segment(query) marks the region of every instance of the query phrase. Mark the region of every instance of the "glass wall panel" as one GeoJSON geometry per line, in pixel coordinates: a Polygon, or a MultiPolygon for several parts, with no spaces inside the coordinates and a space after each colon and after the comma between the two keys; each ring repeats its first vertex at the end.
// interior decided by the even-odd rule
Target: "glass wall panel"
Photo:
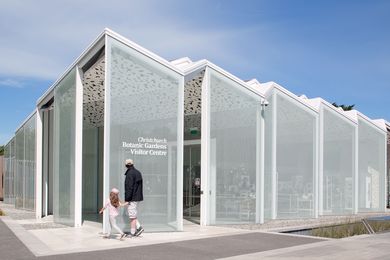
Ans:
{"type": "Polygon", "coordinates": [[[25,141],[24,128],[22,127],[16,132],[15,139],[15,194],[15,207],[18,208],[23,208],[24,206],[24,183],[25,185],[24,178],[25,158],[24,151],[25,141]]]}
{"type": "Polygon", "coordinates": [[[385,207],[385,153],[386,135],[374,126],[365,121],[366,120],[359,119],[358,123],[359,149],[359,159],[358,190],[358,212],[383,211],[385,207]]]}
{"type": "Polygon", "coordinates": [[[4,175],[3,184],[3,197],[4,203],[9,204],[11,195],[10,192],[10,182],[9,184],[10,176],[10,166],[11,162],[10,151],[10,143],[9,143],[4,147],[3,168],[3,177],[4,175]]]}
{"type": "Polygon", "coordinates": [[[301,104],[295,102],[290,98],[281,93],[277,92],[276,101],[276,118],[277,122],[276,139],[276,146],[277,202],[277,218],[284,218],[314,217],[314,178],[316,170],[315,161],[315,156],[317,151],[315,141],[316,131],[316,116],[303,108],[301,104]]]}
{"type": "Polygon", "coordinates": [[[24,183],[25,188],[24,199],[24,207],[30,210],[34,210],[35,206],[35,159],[35,154],[36,146],[35,148],[36,130],[36,116],[34,115],[28,120],[24,126],[25,142],[25,148],[24,146],[25,154],[25,160],[24,164],[25,166],[24,179],[25,185],[24,183]]]}
{"type": "Polygon", "coordinates": [[[257,124],[260,120],[260,102],[261,98],[244,87],[220,74],[219,72],[210,69],[209,85],[210,133],[210,138],[209,142],[211,147],[210,164],[212,169],[209,174],[211,197],[209,205],[211,214],[210,220],[210,224],[239,223],[255,222],[256,214],[256,162],[261,158],[256,152],[256,147],[261,144],[258,133],[257,124]]]}
{"type": "Polygon", "coordinates": [[[15,202],[15,180],[14,182],[15,174],[15,136],[10,142],[8,146],[9,146],[9,163],[7,169],[8,167],[8,179],[7,183],[8,183],[7,187],[8,193],[7,203],[12,204],[16,203],[15,202]]]}
{"type": "MultiPolygon", "coordinates": [[[[177,159],[176,145],[180,141],[177,136],[183,136],[178,131],[178,122],[183,121],[183,115],[179,116],[179,111],[183,109],[184,105],[179,103],[179,96],[183,96],[183,77],[165,66],[126,46],[109,37],[108,54],[108,74],[109,78],[107,86],[109,93],[109,119],[105,126],[109,128],[109,168],[108,185],[109,189],[115,187],[120,190],[120,197],[124,200],[125,159],[130,158],[134,160],[135,167],[143,174],[144,201],[139,205],[139,218],[148,231],[165,231],[178,229],[177,219],[183,216],[177,216],[177,159]]],[[[128,217],[123,209],[118,220],[120,227],[128,229],[128,217]]],[[[108,194],[104,194],[104,198],[108,199],[108,194]]]]}
{"type": "Polygon", "coordinates": [[[74,225],[75,204],[75,105],[76,85],[75,81],[76,77],[75,68],[56,86],[54,93],[54,139],[53,151],[54,155],[53,164],[53,209],[54,221],[60,223],[72,226],[74,225]]]}
{"type": "Polygon", "coordinates": [[[355,144],[355,126],[350,122],[338,116],[328,108],[324,107],[323,112],[323,215],[340,214],[349,214],[353,213],[353,192],[355,161],[355,144]]]}

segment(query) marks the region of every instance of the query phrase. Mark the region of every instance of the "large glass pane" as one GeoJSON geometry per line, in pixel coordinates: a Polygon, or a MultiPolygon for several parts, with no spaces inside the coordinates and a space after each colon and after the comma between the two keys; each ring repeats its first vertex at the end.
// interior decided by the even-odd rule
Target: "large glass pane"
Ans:
{"type": "Polygon", "coordinates": [[[277,93],[277,100],[276,116],[277,120],[276,150],[277,198],[277,218],[284,218],[314,217],[314,187],[315,165],[315,156],[317,151],[315,141],[316,118],[315,115],[305,110],[302,105],[281,93],[277,93]]]}
{"type": "Polygon", "coordinates": [[[385,207],[385,153],[386,135],[374,126],[365,121],[366,120],[359,119],[358,133],[359,139],[359,159],[358,190],[358,212],[379,211],[383,211],[385,207]]]}
{"type": "Polygon", "coordinates": [[[209,203],[211,216],[210,221],[211,224],[237,223],[255,222],[256,212],[256,161],[260,160],[259,156],[256,152],[256,147],[261,144],[257,134],[257,124],[260,119],[259,111],[261,98],[244,87],[215,71],[210,69],[209,89],[210,95],[209,101],[210,117],[210,138],[209,142],[211,147],[210,162],[211,168],[210,177],[210,184],[211,198],[209,203]]]}
{"type": "Polygon", "coordinates": [[[54,93],[54,140],[53,153],[54,151],[53,183],[54,187],[53,192],[53,209],[54,221],[68,225],[74,225],[75,193],[74,181],[75,177],[75,105],[76,86],[75,81],[75,68],[56,86],[54,93]]]}
{"type": "Polygon", "coordinates": [[[346,119],[342,118],[329,109],[324,107],[323,112],[323,215],[340,214],[351,214],[353,211],[353,194],[355,154],[355,126],[346,119]]]}
{"type": "Polygon", "coordinates": [[[8,193],[8,203],[10,204],[14,204],[15,202],[15,180],[14,182],[15,174],[15,137],[10,141],[9,146],[9,155],[8,174],[8,189],[7,187],[8,193]]]}
{"type": "MultiPolygon", "coordinates": [[[[110,134],[109,139],[109,169],[108,183],[109,189],[116,187],[120,190],[120,197],[124,199],[124,191],[125,169],[124,164],[126,157],[134,160],[135,166],[143,175],[144,201],[139,206],[139,218],[148,231],[157,231],[176,230],[178,226],[177,219],[183,216],[177,216],[177,165],[177,156],[176,147],[179,141],[178,136],[183,136],[178,131],[178,122],[184,119],[178,116],[179,109],[183,110],[183,104],[179,104],[179,96],[183,94],[183,80],[182,76],[131,48],[124,45],[109,37],[108,66],[108,74],[109,78],[107,86],[110,94],[109,99],[109,122],[105,122],[110,134]]],[[[121,228],[129,229],[128,218],[123,209],[118,221],[121,228]]],[[[108,194],[104,194],[106,199],[108,194]]]]}
{"type": "Polygon", "coordinates": [[[28,120],[24,126],[25,140],[25,170],[24,177],[25,185],[24,183],[25,189],[25,195],[24,200],[25,200],[24,204],[25,208],[30,210],[34,210],[35,206],[35,148],[35,144],[36,116],[34,115],[28,120]]]}
{"type": "Polygon", "coordinates": [[[15,207],[18,208],[23,208],[24,206],[24,166],[25,168],[24,159],[25,159],[24,154],[24,146],[25,142],[24,137],[24,129],[22,126],[17,132],[15,138],[15,161],[16,159],[15,166],[15,207]]]}
{"type": "Polygon", "coordinates": [[[4,203],[10,203],[10,189],[9,185],[10,173],[10,143],[8,143],[4,148],[3,167],[3,172],[4,176],[3,183],[3,197],[4,203]]]}

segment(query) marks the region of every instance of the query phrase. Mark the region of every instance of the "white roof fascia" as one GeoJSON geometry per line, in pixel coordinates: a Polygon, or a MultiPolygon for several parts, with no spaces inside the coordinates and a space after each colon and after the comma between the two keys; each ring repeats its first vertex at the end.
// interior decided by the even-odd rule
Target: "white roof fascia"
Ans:
{"type": "Polygon", "coordinates": [[[26,124],[29,119],[35,115],[36,111],[34,110],[33,112],[29,114],[27,118],[16,128],[15,133],[26,124]]]}
{"type": "Polygon", "coordinates": [[[259,90],[263,93],[263,95],[267,97],[271,94],[271,89],[272,91],[273,86],[271,82],[267,82],[265,83],[261,83],[257,86],[259,90]]]}
{"type": "Polygon", "coordinates": [[[357,118],[349,113],[345,113],[349,111],[340,110],[331,104],[327,101],[322,98],[318,97],[317,98],[311,99],[308,100],[312,102],[313,103],[318,103],[319,101],[318,107],[318,109],[320,105],[326,106],[327,108],[333,111],[344,118],[350,121],[354,124],[356,125],[358,122],[357,123],[357,118]]]}
{"type": "Polygon", "coordinates": [[[10,145],[12,141],[15,137],[15,133],[8,141],[9,142],[6,142],[4,146],[10,145]]]}
{"type": "Polygon", "coordinates": [[[357,111],[355,110],[352,110],[348,111],[344,111],[344,112],[347,116],[351,118],[355,121],[358,122],[358,118],[357,111]]]}
{"type": "Polygon", "coordinates": [[[386,126],[390,129],[390,122],[386,120],[385,121],[386,126]]]}
{"type": "Polygon", "coordinates": [[[98,43],[99,43],[102,39],[104,43],[104,38],[106,34],[106,29],[105,29],[82,53],[65,71],[44,93],[37,101],[35,105],[40,106],[43,100],[50,94],[52,94],[52,92],[59,82],[76,66],[98,43]]]}
{"type": "Polygon", "coordinates": [[[309,103],[318,110],[320,110],[321,106],[322,100],[321,98],[311,98],[313,99],[308,99],[307,102],[309,103]]]}
{"type": "Polygon", "coordinates": [[[375,124],[383,130],[387,132],[386,121],[383,119],[375,119],[373,120],[372,120],[375,124]]]}
{"type": "Polygon", "coordinates": [[[190,65],[183,69],[182,68],[184,75],[188,75],[194,72],[204,68],[208,65],[208,61],[204,59],[194,62],[190,65]]]}
{"type": "Polygon", "coordinates": [[[261,86],[267,88],[267,92],[266,94],[274,89],[279,90],[277,91],[281,92],[286,95],[305,106],[311,110],[318,114],[319,110],[318,110],[305,99],[301,98],[294,94],[275,82],[271,81],[272,82],[268,82],[260,84],[261,86]]]}
{"type": "Polygon", "coordinates": [[[252,85],[260,85],[261,83],[255,78],[253,79],[252,79],[248,81],[246,81],[247,84],[252,85]]]}
{"type": "Polygon", "coordinates": [[[250,91],[254,93],[264,99],[265,99],[263,93],[262,93],[256,88],[248,84],[244,81],[235,76],[216,65],[205,59],[204,59],[193,63],[192,65],[184,70],[184,74],[187,75],[192,73],[204,67],[209,67],[215,70],[238,84],[241,85],[250,91]]]}
{"type": "Polygon", "coordinates": [[[208,66],[213,69],[220,73],[226,77],[241,85],[251,91],[258,95],[262,98],[265,99],[263,93],[256,88],[248,84],[244,81],[240,79],[232,74],[226,71],[220,67],[208,61],[207,67],[208,66]]]}
{"type": "Polygon", "coordinates": [[[188,57],[181,57],[183,58],[176,59],[172,61],[170,61],[170,63],[177,67],[181,69],[183,69],[191,65],[194,62],[188,57]]]}
{"type": "Polygon", "coordinates": [[[386,132],[387,134],[387,128],[386,130],[384,129],[380,126],[375,123],[374,122],[374,121],[365,115],[360,112],[356,110],[357,116],[364,120],[373,126],[383,132],[386,132]]]}
{"type": "Polygon", "coordinates": [[[131,48],[148,57],[159,63],[164,66],[174,71],[183,76],[184,75],[182,71],[171,63],[154,53],[135,43],[115,32],[110,29],[106,28],[105,31],[106,35],[107,35],[124,44],[131,48]]]}
{"type": "Polygon", "coordinates": [[[254,88],[258,91],[265,97],[268,90],[267,85],[264,85],[264,86],[256,79],[252,79],[246,82],[246,83],[254,88]]]}

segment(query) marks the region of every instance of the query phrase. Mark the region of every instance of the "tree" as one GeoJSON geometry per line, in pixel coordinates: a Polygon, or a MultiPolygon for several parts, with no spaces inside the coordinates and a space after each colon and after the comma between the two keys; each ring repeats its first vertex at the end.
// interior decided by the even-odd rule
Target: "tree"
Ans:
{"type": "Polygon", "coordinates": [[[351,105],[343,105],[345,104],[339,105],[335,102],[332,103],[333,106],[342,108],[344,111],[349,111],[353,109],[354,108],[355,104],[351,105]]]}
{"type": "Polygon", "coordinates": [[[4,146],[0,146],[0,156],[3,155],[4,155],[4,146]]]}

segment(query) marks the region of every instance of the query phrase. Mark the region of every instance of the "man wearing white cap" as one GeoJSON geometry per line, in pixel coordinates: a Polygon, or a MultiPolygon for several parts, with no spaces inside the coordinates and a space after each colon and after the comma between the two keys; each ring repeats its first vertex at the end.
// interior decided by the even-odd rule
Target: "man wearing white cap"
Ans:
{"type": "Polygon", "coordinates": [[[126,175],[125,182],[125,201],[129,203],[128,209],[128,213],[130,220],[130,226],[131,230],[130,232],[132,236],[139,236],[144,230],[140,224],[137,218],[137,206],[140,201],[143,201],[143,181],[141,173],[134,167],[133,159],[126,159],[125,163],[127,170],[125,174],[126,175]]]}

